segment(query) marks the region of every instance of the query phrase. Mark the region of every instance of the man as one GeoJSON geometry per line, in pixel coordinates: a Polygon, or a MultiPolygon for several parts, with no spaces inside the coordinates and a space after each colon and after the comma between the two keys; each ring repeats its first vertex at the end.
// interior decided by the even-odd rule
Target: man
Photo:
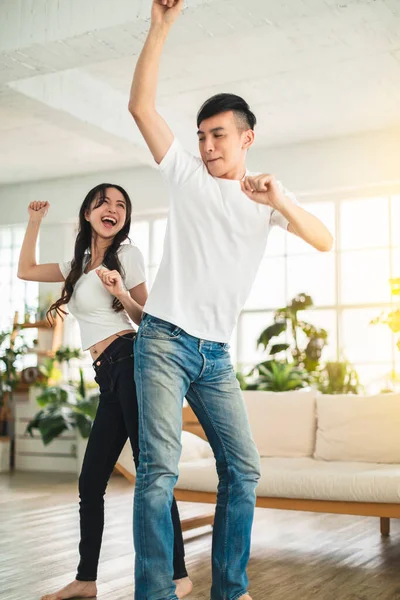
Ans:
{"type": "Polygon", "coordinates": [[[136,600],[176,600],[172,561],[173,535],[170,508],[178,473],[183,398],[187,398],[203,427],[215,454],[219,483],[213,539],[211,600],[251,600],[247,588],[246,566],[249,558],[256,485],[259,478],[259,457],[252,438],[241,393],[229,356],[228,343],[238,315],[244,304],[263,256],[270,227],[278,225],[297,235],[319,250],[329,251],[333,239],[323,224],[296,204],[272,174],[252,175],[246,171],[246,154],[254,140],[255,117],[243,99],[230,94],[218,95],[205,102],[198,115],[198,136],[201,159],[185,151],[155,108],[159,64],[163,47],[171,27],[182,9],[183,0],[153,0],[150,30],[136,67],[132,85],[129,109],[169,186],[171,203],[162,261],[147,303],[136,341],[135,371],[140,417],[140,466],[137,474],[134,517],[136,600]]]}

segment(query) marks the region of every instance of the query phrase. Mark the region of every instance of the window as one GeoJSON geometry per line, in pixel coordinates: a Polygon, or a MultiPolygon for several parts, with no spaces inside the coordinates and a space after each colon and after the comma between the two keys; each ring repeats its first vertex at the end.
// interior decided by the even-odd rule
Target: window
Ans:
{"type": "Polygon", "coordinates": [[[280,287],[285,283],[285,300],[289,301],[300,292],[305,292],[313,298],[315,308],[302,314],[303,319],[328,330],[328,345],[323,354],[323,360],[335,360],[345,358],[353,362],[367,391],[378,391],[386,386],[392,372],[400,366],[399,352],[395,347],[394,337],[387,327],[370,325],[371,320],[389,307],[391,302],[389,278],[400,276],[400,195],[395,196],[305,203],[305,208],[320,218],[328,227],[336,239],[334,249],[332,253],[318,253],[294,236],[287,235],[285,244],[273,242],[273,250],[266,253],[276,263],[263,275],[263,286],[253,287],[250,298],[256,293],[265,300],[264,311],[260,311],[260,304],[248,303],[240,317],[238,327],[238,354],[244,369],[250,367],[259,356],[256,352],[256,341],[261,330],[272,322],[270,310],[276,308],[278,289],[269,294],[269,288],[275,284],[280,287]],[[240,326],[242,322],[246,323],[250,311],[254,312],[254,307],[258,310],[257,319],[260,323],[259,329],[253,332],[240,326]],[[276,274],[279,270],[279,280],[276,274]]]}
{"type": "Polygon", "coordinates": [[[0,330],[5,331],[10,330],[12,326],[15,311],[19,312],[19,320],[23,322],[26,311],[33,313],[37,310],[38,306],[39,285],[35,282],[26,282],[17,278],[17,268],[20,251],[25,231],[25,227],[13,226],[13,227],[0,227],[0,330]]]}

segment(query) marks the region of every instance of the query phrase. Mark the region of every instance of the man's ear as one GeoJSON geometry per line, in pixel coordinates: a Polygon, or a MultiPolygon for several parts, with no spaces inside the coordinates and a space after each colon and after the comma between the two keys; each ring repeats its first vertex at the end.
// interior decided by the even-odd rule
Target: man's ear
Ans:
{"type": "Polygon", "coordinates": [[[249,129],[244,132],[242,147],[242,148],[246,150],[250,148],[254,142],[255,138],[255,134],[253,130],[249,129]]]}

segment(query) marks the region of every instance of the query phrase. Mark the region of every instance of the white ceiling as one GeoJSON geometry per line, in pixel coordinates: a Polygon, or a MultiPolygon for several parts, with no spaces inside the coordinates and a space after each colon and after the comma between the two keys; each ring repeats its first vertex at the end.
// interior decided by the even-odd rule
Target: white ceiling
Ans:
{"type": "MultiPolygon", "coordinates": [[[[400,125],[400,0],[200,0],[186,0],[187,7],[171,34],[163,58],[159,91],[159,108],[177,134],[192,148],[196,148],[195,115],[200,104],[213,93],[231,91],[245,97],[258,117],[257,145],[270,147],[391,127],[400,125]]],[[[126,108],[132,73],[149,24],[150,0],[0,0],[0,184],[108,169],[153,164],[126,108]]]]}

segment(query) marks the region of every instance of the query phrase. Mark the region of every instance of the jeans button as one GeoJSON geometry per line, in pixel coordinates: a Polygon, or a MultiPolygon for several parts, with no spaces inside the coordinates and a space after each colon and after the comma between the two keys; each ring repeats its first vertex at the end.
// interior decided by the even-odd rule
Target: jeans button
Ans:
{"type": "Polygon", "coordinates": [[[102,365],[101,364],[101,361],[97,361],[96,364],[98,366],[102,365]]]}

